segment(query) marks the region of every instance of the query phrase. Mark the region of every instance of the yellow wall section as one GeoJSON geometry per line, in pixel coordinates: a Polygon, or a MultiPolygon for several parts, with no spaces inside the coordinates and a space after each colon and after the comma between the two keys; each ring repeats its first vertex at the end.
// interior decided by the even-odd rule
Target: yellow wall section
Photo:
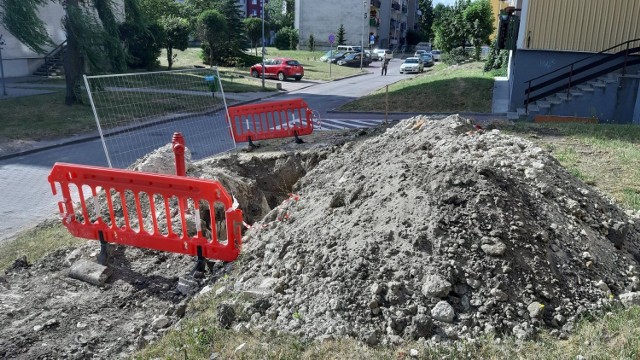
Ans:
{"type": "Polygon", "coordinates": [[[525,49],[562,50],[598,52],[626,41],[640,38],[640,0],[611,0],[607,1],[599,0],[529,0],[529,8],[523,42],[525,49]]]}
{"type": "Polygon", "coordinates": [[[497,36],[497,32],[499,24],[499,18],[500,10],[506,7],[509,4],[505,1],[499,0],[490,0],[492,11],[494,23],[494,31],[490,38],[491,38],[491,40],[495,39],[497,36]]]}

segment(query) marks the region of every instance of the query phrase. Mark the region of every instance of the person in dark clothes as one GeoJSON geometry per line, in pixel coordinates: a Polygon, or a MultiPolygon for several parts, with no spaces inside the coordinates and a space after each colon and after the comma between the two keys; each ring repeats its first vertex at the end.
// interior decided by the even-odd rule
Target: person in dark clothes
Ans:
{"type": "Polygon", "coordinates": [[[385,58],[385,59],[382,66],[381,71],[381,75],[387,75],[388,64],[389,64],[390,59],[385,58]]]}

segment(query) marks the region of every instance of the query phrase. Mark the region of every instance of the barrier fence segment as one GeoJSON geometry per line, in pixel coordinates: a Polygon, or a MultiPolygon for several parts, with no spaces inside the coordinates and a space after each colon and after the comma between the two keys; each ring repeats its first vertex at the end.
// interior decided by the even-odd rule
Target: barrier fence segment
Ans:
{"type": "Polygon", "coordinates": [[[242,211],[235,208],[233,199],[217,181],[180,176],[148,173],[72,164],[56,163],[47,177],[55,196],[58,188],[63,198],[58,204],[63,224],[73,236],[106,242],[171,252],[225,261],[233,261],[239,255],[241,244],[242,211]]]}
{"type": "Polygon", "coordinates": [[[286,100],[228,107],[228,120],[230,124],[234,138],[236,142],[249,142],[274,138],[295,137],[312,134],[313,130],[313,113],[303,99],[292,99],[286,100]]]}

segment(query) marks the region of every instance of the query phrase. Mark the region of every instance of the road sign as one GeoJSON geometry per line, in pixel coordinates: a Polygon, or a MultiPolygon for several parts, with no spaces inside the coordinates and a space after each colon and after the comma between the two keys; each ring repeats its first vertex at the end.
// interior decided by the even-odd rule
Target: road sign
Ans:
{"type": "Polygon", "coordinates": [[[332,44],[335,42],[335,36],[334,34],[330,34],[328,38],[329,43],[332,44]]]}

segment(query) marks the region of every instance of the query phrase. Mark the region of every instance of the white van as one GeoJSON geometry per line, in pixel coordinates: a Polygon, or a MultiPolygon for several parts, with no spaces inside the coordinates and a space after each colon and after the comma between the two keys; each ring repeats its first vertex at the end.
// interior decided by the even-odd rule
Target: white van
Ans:
{"type": "Polygon", "coordinates": [[[348,51],[351,52],[361,52],[362,50],[363,49],[359,46],[347,45],[338,45],[337,47],[337,51],[340,52],[348,51]]]}

